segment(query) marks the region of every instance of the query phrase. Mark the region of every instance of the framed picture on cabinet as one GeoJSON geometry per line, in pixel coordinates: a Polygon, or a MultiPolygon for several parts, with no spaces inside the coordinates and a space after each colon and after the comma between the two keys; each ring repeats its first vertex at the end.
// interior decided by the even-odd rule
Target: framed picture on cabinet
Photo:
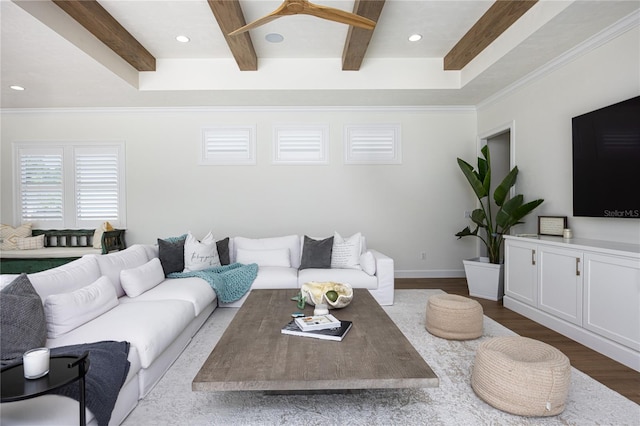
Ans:
{"type": "Polygon", "coordinates": [[[563,235],[563,231],[567,226],[567,216],[538,216],[538,235],[561,236],[563,235]]]}

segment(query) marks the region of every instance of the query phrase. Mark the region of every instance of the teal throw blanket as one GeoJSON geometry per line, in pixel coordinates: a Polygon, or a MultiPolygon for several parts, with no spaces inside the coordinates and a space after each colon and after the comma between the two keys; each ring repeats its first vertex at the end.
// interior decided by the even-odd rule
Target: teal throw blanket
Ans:
{"type": "Polygon", "coordinates": [[[208,282],[215,292],[220,302],[227,303],[237,301],[248,292],[258,273],[258,264],[249,264],[233,263],[233,264],[196,271],[186,272],[174,272],[167,275],[168,278],[176,278],[197,277],[203,279],[208,282]]]}

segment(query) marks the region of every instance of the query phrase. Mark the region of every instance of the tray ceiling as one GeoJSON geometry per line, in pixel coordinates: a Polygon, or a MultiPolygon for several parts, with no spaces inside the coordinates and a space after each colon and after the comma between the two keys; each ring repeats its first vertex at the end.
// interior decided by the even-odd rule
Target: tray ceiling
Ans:
{"type": "Polygon", "coordinates": [[[306,15],[284,16],[236,37],[225,34],[238,27],[239,19],[248,23],[275,10],[282,2],[267,0],[220,0],[140,1],[104,0],[89,2],[41,1],[2,1],[0,5],[2,55],[1,72],[2,108],[75,107],[299,105],[474,105],[639,9],[637,1],[542,1],[536,2],[429,0],[317,1],[313,2],[369,17],[378,23],[372,32],[306,15]],[[280,43],[267,42],[267,35],[276,33],[284,37],[280,43]],[[422,34],[422,40],[413,43],[407,40],[411,34],[422,34]],[[174,38],[179,35],[190,37],[190,43],[180,43],[174,38]],[[22,85],[26,90],[17,92],[7,88],[11,85],[22,85]],[[524,3],[530,4],[518,12],[524,3]]]}

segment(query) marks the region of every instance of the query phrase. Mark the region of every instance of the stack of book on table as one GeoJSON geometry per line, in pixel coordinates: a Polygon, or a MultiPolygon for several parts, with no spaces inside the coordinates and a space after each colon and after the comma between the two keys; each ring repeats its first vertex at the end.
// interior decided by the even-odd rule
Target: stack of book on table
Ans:
{"type": "Polygon", "coordinates": [[[311,316],[295,318],[282,328],[281,333],[285,334],[322,339],[329,340],[341,341],[347,333],[351,327],[352,321],[341,321],[337,319],[332,315],[327,315],[311,316]]]}

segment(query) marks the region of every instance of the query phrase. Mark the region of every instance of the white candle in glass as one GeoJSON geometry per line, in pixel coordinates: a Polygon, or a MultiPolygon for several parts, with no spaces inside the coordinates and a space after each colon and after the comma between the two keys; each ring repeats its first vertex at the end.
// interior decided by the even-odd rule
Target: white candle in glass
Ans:
{"type": "Polygon", "coordinates": [[[41,348],[36,348],[25,352],[23,356],[24,376],[28,379],[33,379],[41,377],[45,375],[49,372],[49,359],[50,353],[49,348],[43,347],[41,348]]]}

